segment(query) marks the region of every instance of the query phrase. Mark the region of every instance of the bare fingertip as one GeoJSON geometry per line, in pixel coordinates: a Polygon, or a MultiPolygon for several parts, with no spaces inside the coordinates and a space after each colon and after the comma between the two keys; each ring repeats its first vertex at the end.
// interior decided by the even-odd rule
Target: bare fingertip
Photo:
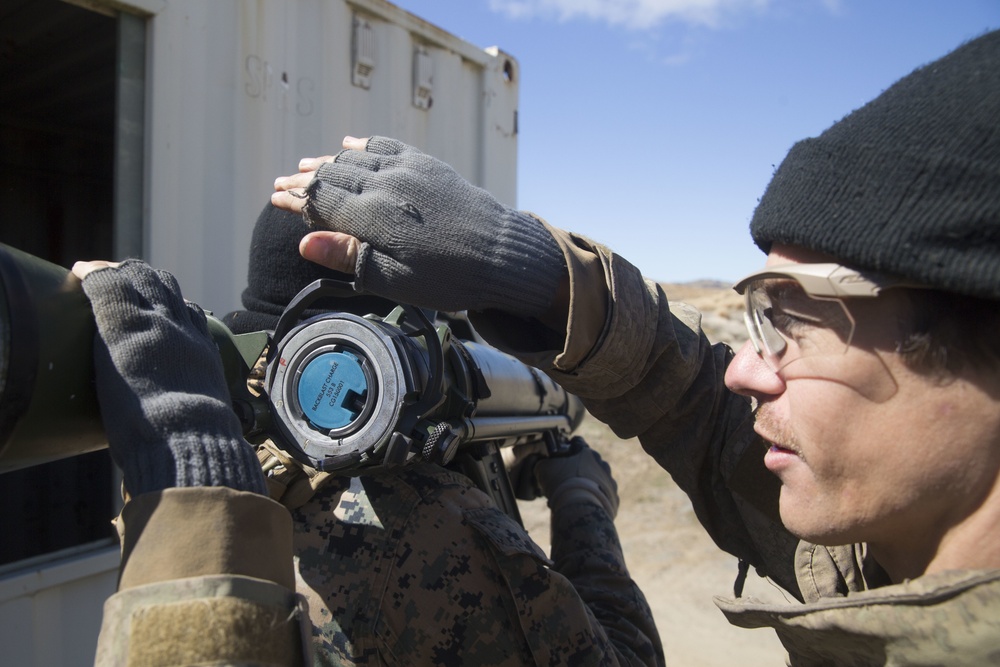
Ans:
{"type": "Polygon", "coordinates": [[[322,239],[311,233],[306,235],[300,240],[299,247],[299,253],[305,259],[318,263],[322,263],[326,256],[326,249],[322,239]]]}

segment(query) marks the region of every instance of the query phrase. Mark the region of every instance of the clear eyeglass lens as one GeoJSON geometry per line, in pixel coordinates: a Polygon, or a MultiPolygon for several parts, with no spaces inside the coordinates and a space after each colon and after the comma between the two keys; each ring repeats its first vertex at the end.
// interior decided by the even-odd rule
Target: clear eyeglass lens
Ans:
{"type": "Polygon", "coordinates": [[[846,352],[854,330],[854,322],[841,299],[810,296],[796,281],[789,279],[763,279],[752,282],[746,289],[745,295],[747,311],[746,320],[750,337],[761,356],[773,370],[779,370],[798,359],[846,352]]]}
{"type": "Polygon", "coordinates": [[[762,289],[754,289],[756,283],[747,291],[747,309],[751,326],[751,335],[755,340],[760,351],[765,357],[774,358],[780,357],[787,347],[786,341],[775,328],[771,319],[773,308],[771,300],[766,290],[762,289]]]}

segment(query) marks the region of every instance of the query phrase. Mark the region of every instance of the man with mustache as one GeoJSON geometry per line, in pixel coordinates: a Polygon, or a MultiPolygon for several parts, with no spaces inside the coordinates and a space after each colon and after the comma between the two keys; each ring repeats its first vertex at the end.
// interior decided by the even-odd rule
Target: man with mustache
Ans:
{"type": "Polygon", "coordinates": [[[346,139],[338,156],[302,160],[299,173],[276,180],[275,205],[303,213],[316,230],[299,245],[303,257],[355,275],[359,287],[376,294],[441,310],[466,310],[487,340],[547,372],[624,438],[635,436],[691,497],[696,513],[716,542],[741,562],[735,597],[718,604],[736,626],[774,628],[795,665],[1000,664],[1000,355],[996,334],[1000,326],[1000,32],[993,31],[909,75],[820,135],[795,144],[778,170],[750,221],[752,240],[768,255],[764,268],[735,285],[746,300],[749,342],[737,352],[707,343],[694,310],[669,301],[661,288],[605,247],[503,206],[440,162],[390,138],[346,139]],[[770,606],[739,596],[750,566],[791,593],[797,602],[770,606]]]}

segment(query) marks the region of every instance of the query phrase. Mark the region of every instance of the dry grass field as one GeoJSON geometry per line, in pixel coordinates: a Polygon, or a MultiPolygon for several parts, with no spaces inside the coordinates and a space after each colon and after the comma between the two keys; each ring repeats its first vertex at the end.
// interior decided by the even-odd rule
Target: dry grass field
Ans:
{"type": "MultiPolygon", "coordinates": [[[[746,630],[730,626],[711,600],[715,595],[731,595],[737,567],[736,559],[718,550],[699,526],[687,498],[675,485],[668,474],[643,452],[637,440],[620,440],[603,424],[588,416],[579,432],[609,462],[619,486],[621,505],[616,522],[631,573],[649,599],[663,641],[668,665],[688,667],[764,667],[784,664],[784,652],[773,632],[766,630],[746,630]]],[[[725,286],[703,285],[664,285],[669,298],[693,304],[703,312],[703,325],[710,339],[740,346],[745,339],[741,298],[725,286]]],[[[522,516],[531,535],[543,548],[548,546],[548,513],[543,499],[521,504],[522,516]]],[[[759,598],[774,599],[781,593],[752,574],[746,590],[759,598]]]]}

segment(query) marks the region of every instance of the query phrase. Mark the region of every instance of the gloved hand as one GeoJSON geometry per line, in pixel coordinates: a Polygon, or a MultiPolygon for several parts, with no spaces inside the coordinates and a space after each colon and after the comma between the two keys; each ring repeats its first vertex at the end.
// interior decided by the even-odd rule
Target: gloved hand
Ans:
{"type": "Polygon", "coordinates": [[[266,494],[263,474],[253,448],[242,438],[242,430],[232,408],[217,348],[209,335],[204,313],[194,304],[186,304],[172,275],[154,270],[141,261],[132,260],[92,271],[92,264],[79,263],[73,268],[92,304],[98,331],[93,344],[97,393],[112,456],[123,471],[126,488],[132,496],[176,486],[224,486],[266,494]]]}
{"type": "Polygon", "coordinates": [[[354,271],[359,289],[400,302],[442,311],[497,309],[523,316],[538,316],[547,310],[566,271],[564,256],[552,236],[536,218],[501,205],[490,193],[469,183],[446,164],[396,140],[372,136],[365,151],[347,149],[319,167],[306,190],[305,217],[314,228],[345,233],[362,241],[354,271]]]}
{"type": "Polygon", "coordinates": [[[618,485],[611,473],[611,467],[578,435],[571,442],[573,449],[578,449],[577,453],[566,456],[552,456],[539,460],[535,465],[535,476],[538,480],[538,485],[549,502],[549,506],[554,513],[563,507],[578,503],[597,502],[610,514],[612,519],[618,514],[618,485]]]}
{"type": "Polygon", "coordinates": [[[535,466],[539,460],[548,455],[548,449],[545,442],[539,442],[531,443],[502,448],[500,452],[516,499],[529,501],[535,499],[542,494],[535,473],[535,466]]]}
{"type": "Polygon", "coordinates": [[[553,456],[540,459],[535,465],[535,474],[542,492],[548,499],[548,505],[554,513],[563,507],[578,503],[597,503],[604,507],[612,518],[616,516],[619,504],[617,484],[612,476],[610,466],[578,436],[571,441],[573,449],[579,449],[576,453],[566,456],[553,456]]]}

